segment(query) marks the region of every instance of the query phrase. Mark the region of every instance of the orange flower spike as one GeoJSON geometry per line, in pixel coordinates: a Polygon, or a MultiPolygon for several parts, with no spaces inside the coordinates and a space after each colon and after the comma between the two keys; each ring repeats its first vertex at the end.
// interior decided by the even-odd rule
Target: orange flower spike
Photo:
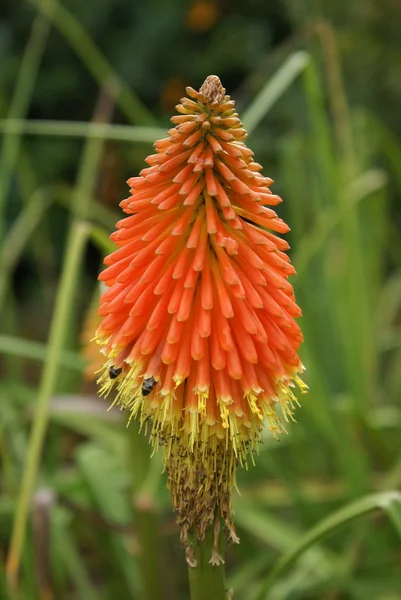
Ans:
{"type": "Polygon", "coordinates": [[[117,223],[117,230],[111,237],[119,248],[105,259],[106,269],[100,276],[108,288],[102,298],[99,313],[104,318],[95,335],[106,358],[103,372],[99,380],[101,394],[108,395],[114,387],[117,392],[115,403],[130,410],[130,417],[151,423],[152,443],[162,446],[170,491],[184,543],[189,531],[201,540],[216,518],[223,518],[230,539],[237,541],[234,529],[231,502],[237,464],[246,464],[248,455],[256,454],[264,425],[269,427],[274,436],[285,431],[281,421],[292,419],[295,406],[294,383],[305,393],[306,387],[298,375],[304,369],[297,354],[303,336],[294,319],[302,315],[287,278],[295,272],[286,253],[289,244],[275,234],[287,233],[288,227],[270,207],[280,204],[281,198],[270,191],[272,180],[260,174],[263,167],[253,160],[253,152],[243,143],[247,136],[235,110],[235,106],[216,76],[209,76],[199,91],[187,87],[188,98],[182,99],[167,138],[155,143],[156,153],[145,160],[150,166],[128,181],[131,196],[120,204],[128,216],[117,223]]]}

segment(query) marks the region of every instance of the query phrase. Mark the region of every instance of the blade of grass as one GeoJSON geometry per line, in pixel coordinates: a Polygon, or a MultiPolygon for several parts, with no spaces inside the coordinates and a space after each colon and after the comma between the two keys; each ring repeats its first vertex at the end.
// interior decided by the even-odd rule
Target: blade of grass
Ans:
{"type": "Polygon", "coordinates": [[[380,509],[387,514],[401,536],[401,492],[392,490],[367,496],[349,504],[335,512],[310,530],[296,545],[292,550],[278,561],[275,566],[266,579],[258,600],[264,600],[272,584],[282,572],[292,565],[305,551],[321,539],[347,523],[373,511],[380,509]]]}
{"type": "MultiPolygon", "coordinates": [[[[19,70],[15,88],[7,115],[8,118],[24,118],[28,113],[32,98],[35,84],[50,29],[49,23],[41,14],[33,22],[29,38],[24,52],[19,70]]],[[[7,213],[6,209],[8,197],[21,148],[21,136],[17,131],[14,135],[4,134],[0,158],[0,240],[3,241],[7,230],[7,213]]],[[[12,290],[8,290],[7,305],[2,307],[2,313],[6,313],[7,333],[14,333],[18,330],[14,326],[15,304],[12,290]]],[[[20,366],[18,360],[13,363],[6,361],[6,371],[8,376],[21,377],[20,366]]],[[[45,5],[51,13],[53,5],[53,0],[40,0],[41,4],[45,5]]]]}
{"type": "Polygon", "coordinates": [[[95,138],[129,142],[148,143],[153,144],[155,140],[166,136],[166,129],[149,126],[134,126],[97,123],[93,124],[73,121],[43,120],[34,120],[11,118],[9,119],[0,119],[0,131],[6,133],[10,136],[23,134],[30,135],[58,136],[62,137],[95,138]]]}
{"type": "Polygon", "coordinates": [[[325,206],[329,206],[333,204],[335,192],[337,188],[338,170],[336,159],[333,148],[332,137],[332,133],[328,117],[326,113],[322,90],[323,88],[319,78],[319,74],[314,60],[311,57],[303,73],[303,82],[304,92],[308,110],[312,134],[311,138],[312,148],[316,165],[316,176],[318,184],[318,188],[316,196],[316,209],[320,209],[325,206]]]}
{"type": "MultiPolygon", "coordinates": [[[[119,462],[121,455],[118,457],[111,455],[109,451],[92,444],[87,444],[79,449],[77,453],[77,463],[90,492],[91,497],[96,508],[106,520],[116,523],[123,524],[130,522],[131,510],[127,495],[123,492],[126,488],[125,481],[128,472],[122,468],[119,462]]],[[[130,593],[130,597],[134,598],[139,597],[140,582],[138,565],[135,559],[129,551],[128,536],[123,537],[115,532],[109,532],[107,536],[107,545],[104,549],[115,562],[123,578],[127,589],[130,593]]],[[[131,548],[133,540],[131,535],[131,548]]]]}
{"type": "MultiPolygon", "coordinates": [[[[333,30],[327,22],[323,21],[320,28],[322,45],[325,53],[331,104],[334,117],[332,125],[339,141],[337,155],[333,164],[337,164],[337,176],[330,189],[334,192],[332,206],[336,210],[342,211],[349,209],[346,219],[341,220],[340,248],[344,256],[342,268],[338,269],[336,260],[332,260],[327,276],[332,280],[333,290],[337,299],[337,316],[342,336],[345,361],[344,366],[349,385],[355,398],[355,410],[361,422],[363,422],[367,402],[372,399],[375,383],[373,379],[375,368],[375,361],[371,322],[369,311],[370,288],[365,269],[361,236],[360,219],[350,191],[350,184],[358,175],[360,169],[355,157],[349,112],[342,79],[341,67],[337,53],[336,42],[333,30]]],[[[317,84],[317,72],[310,72],[309,85],[305,85],[305,90],[310,97],[314,79],[317,84]]]]}
{"type": "Polygon", "coordinates": [[[15,267],[32,233],[39,223],[42,217],[54,199],[44,194],[40,188],[33,195],[30,201],[19,214],[13,223],[5,239],[0,254],[0,260],[2,267],[0,274],[0,310],[3,304],[7,290],[7,285],[10,274],[15,267]]]}
{"type": "MultiPolygon", "coordinates": [[[[19,71],[15,89],[7,117],[11,119],[18,119],[23,118],[27,115],[31,101],[35,84],[41,61],[47,41],[50,29],[47,19],[40,15],[34,20],[28,42],[26,46],[19,71]]],[[[4,219],[5,205],[17,159],[21,142],[21,138],[18,131],[12,135],[7,133],[3,139],[0,163],[0,240],[7,228],[4,219]]],[[[53,0],[37,0],[41,7],[51,14],[53,9],[53,0]]]]}
{"type": "Polygon", "coordinates": [[[91,231],[91,239],[94,245],[98,248],[102,255],[106,255],[112,253],[116,249],[116,245],[110,240],[110,233],[102,228],[97,226],[92,226],[91,231]]]}
{"type": "Polygon", "coordinates": [[[303,410],[308,411],[312,418],[315,426],[325,442],[331,445],[332,451],[332,457],[347,483],[349,488],[348,493],[354,497],[357,497],[364,493],[370,476],[368,457],[362,443],[355,436],[349,423],[349,419],[346,419],[334,409],[330,389],[327,382],[323,376],[318,357],[318,349],[312,347],[312,333],[307,319],[305,319],[303,328],[306,340],[303,350],[303,355],[308,366],[308,382],[311,388],[309,400],[304,403],[303,410]]]}
{"type": "Polygon", "coordinates": [[[240,595],[239,597],[245,597],[245,592],[247,599],[252,598],[252,594],[249,593],[250,587],[257,579],[260,573],[266,569],[269,560],[265,553],[259,553],[250,560],[237,566],[234,572],[228,573],[227,582],[228,588],[234,589],[236,593],[240,595]]]}
{"type": "MultiPolygon", "coordinates": [[[[40,235],[33,236],[31,247],[30,259],[35,266],[37,275],[37,279],[38,293],[46,294],[46,284],[56,273],[53,248],[51,241],[50,228],[50,220],[47,213],[41,225],[40,235]]],[[[33,191],[38,195],[39,185],[37,181],[37,173],[31,164],[26,150],[20,146],[15,168],[15,178],[12,179],[17,183],[16,190],[13,195],[18,203],[19,201],[24,208],[31,202],[33,191]]],[[[0,112],[2,116],[6,113],[5,108],[6,104],[4,91],[0,88],[0,112]]],[[[45,193],[43,189],[43,203],[45,200],[45,193]]],[[[8,293],[10,296],[10,289],[8,293]]]]}
{"type": "MultiPolygon", "coordinates": [[[[50,206],[55,202],[59,202],[69,211],[73,210],[71,203],[71,188],[59,184],[37,189],[27,202],[25,206],[13,222],[5,239],[0,254],[0,263],[3,267],[0,271],[0,310],[4,303],[8,289],[8,283],[11,273],[16,266],[32,235],[38,227],[50,206]]],[[[113,228],[117,219],[113,212],[106,207],[98,204],[91,198],[90,200],[94,219],[106,226],[113,228]]],[[[91,233],[94,242],[102,251],[111,252],[115,247],[108,239],[109,233],[105,233],[103,229],[95,226],[91,233]],[[109,243],[108,250],[106,246],[106,237],[109,243]]]]}
{"type": "MultiPolygon", "coordinates": [[[[23,338],[9,335],[0,335],[0,354],[24,358],[42,362],[46,361],[48,356],[48,351],[46,345],[23,338]]],[[[64,350],[58,355],[58,362],[60,366],[81,372],[85,366],[85,360],[77,354],[64,350]]]]}
{"type": "Polygon", "coordinates": [[[37,408],[31,434],[15,516],[7,566],[7,575],[10,586],[15,587],[22,549],[24,544],[26,525],[30,501],[34,488],[48,422],[48,407],[51,395],[56,384],[59,365],[59,358],[66,333],[66,326],[69,306],[75,291],[80,266],[89,231],[88,224],[77,222],[73,224],[67,245],[67,250],[54,313],[52,321],[45,366],[38,394],[37,408]]]}
{"type": "Polygon", "coordinates": [[[71,47],[80,58],[99,85],[103,85],[107,81],[112,81],[117,91],[116,102],[131,122],[146,125],[154,125],[156,121],[152,114],[117,73],[109,62],[100,51],[80,22],[62,3],[55,1],[55,10],[51,11],[38,0],[28,0],[38,10],[43,13],[65,38],[71,47]]]}
{"type": "Polygon", "coordinates": [[[289,56],[285,62],[267,82],[256,96],[251,105],[243,112],[243,124],[250,135],[279,98],[283,95],[293,82],[307,66],[310,58],[308,53],[303,51],[297,51],[289,56]]]}
{"type": "Polygon", "coordinates": [[[70,532],[69,523],[70,519],[69,516],[63,508],[57,507],[52,520],[52,542],[54,546],[53,551],[59,562],[76,589],[77,597],[81,600],[95,600],[99,598],[98,592],[94,588],[84,565],[84,561],[75,545],[70,532]]]}
{"type": "MultiPolygon", "coordinates": [[[[349,194],[350,180],[345,178],[342,166],[333,148],[333,134],[331,124],[327,117],[319,73],[312,58],[304,74],[304,89],[312,131],[311,141],[317,181],[316,198],[316,209],[320,210],[328,206],[332,211],[348,209],[348,219],[341,219],[341,231],[332,237],[321,258],[322,277],[316,277],[315,272],[310,272],[309,289],[324,289],[328,297],[333,299],[329,311],[321,310],[321,327],[331,326],[333,338],[341,351],[336,368],[344,379],[346,388],[351,390],[354,400],[354,435],[357,427],[364,423],[366,411],[366,402],[372,395],[374,389],[371,379],[375,370],[372,362],[371,341],[366,308],[367,298],[360,299],[364,289],[364,273],[360,259],[359,236],[353,228],[355,223],[355,206],[351,202],[349,194]]],[[[361,472],[361,488],[358,495],[368,491],[369,485],[366,475],[364,483],[361,472]]]]}
{"type": "Polygon", "coordinates": [[[401,539],[401,501],[388,500],[385,504],[384,509],[386,513],[394,528],[400,537],[401,539]]]}
{"type": "Polygon", "coordinates": [[[329,92],[328,96],[331,104],[331,112],[333,120],[333,127],[337,139],[337,143],[342,162],[351,177],[356,176],[356,162],[351,123],[350,112],[344,88],[342,72],[334,29],[329,21],[325,19],[320,19],[316,26],[316,32],[319,37],[325,62],[329,92]]]}
{"type": "Polygon", "coordinates": [[[74,397],[70,398],[72,406],[70,410],[59,405],[57,397],[52,400],[50,407],[50,416],[52,423],[56,423],[64,428],[101,443],[110,451],[116,454],[124,452],[125,444],[125,437],[119,422],[110,418],[111,413],[107,411],[107,406],[99,405],[99,413],[102,409],[103,415],[85,410],[85,398],[81,400],[78,407],[74,397]]]}
{"type": "Polygon", "coordinates": [[[51,324],[48,346],[48,353],[39,388],[36,413],[30,437],[26,461],[23,473],[20,492],[17,503],[7,564],[7,578],[11,589],[16,588],[21,555],[24,544],[29,507],[35,484],[49,418],[49,402],[55,388],[59,371],[59,358],[67,334],[68,316],[77,289],[82,259],[90,231],[89,225],[85,222],[90,205],[90,198],[95,181],[103,144],[101,140],[89,139],[85,146],[73,199],[74,215],[68,237],[60,284],[58,289],[55,308],[51,324]]]}
{"type": "MultiPolygon", "coordinates": [[[[287,523],[266,511],[254,502],[238,500],[235,506],[235,514],[238,525],[264,543],[281,551],[287,552],[302,539],[302,534],[287,523]]],[[[319,547],[314,549],[312,553],[309,557],[305,557],[305,564],[315,569],[320,572],[330,572],[341,567],[341,561],[333,552],[319,547]]]]}
{"type": "Polygon", "coordinates": [[[302,276],[305,270],[309,268],[311,262],[322,250],[330,235],[341,222],[346,219],[353,205],[358,203],[375,192],[383,188],[387,182],[387,178],[384,172],[380,170],[373,169],[360,176],[352,185],[352,194],[350,191],[351,202],[340,211],[330,208],[324,210],[320,212],[311,231],[307,232],[307,235],[303,236],[297,246],[296,256],[293,263],[297,265],[297,277],[295,285],[303,285],[302,276]]]}
{"type": "Polygon", "coordinates": [[[400,141],[396,134],[388,129],[380,119],[366,109],[360,109],[359,112],[364,119],[366,119],[367,127],[376,134],[379,140],[380,147],[383,153],[386,157],[391,168],[393,174],[396,179],[399,186],[401,186],[401,173],[399,167],[401,159],[401,146],[400,141]]]}

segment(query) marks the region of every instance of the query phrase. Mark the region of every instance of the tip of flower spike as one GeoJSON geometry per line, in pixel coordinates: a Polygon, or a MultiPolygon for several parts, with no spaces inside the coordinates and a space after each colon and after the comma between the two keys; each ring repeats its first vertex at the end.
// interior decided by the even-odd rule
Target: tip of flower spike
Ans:
{"type": "Polygon", "coordinates": [[[218,76],[214,75],[209,75],[206,79],[200,89],[199,92],[205,99],[209,104],[216,102],[221,102],[224,98],[226,90],[222,85],[220,80],[218,76]]]}

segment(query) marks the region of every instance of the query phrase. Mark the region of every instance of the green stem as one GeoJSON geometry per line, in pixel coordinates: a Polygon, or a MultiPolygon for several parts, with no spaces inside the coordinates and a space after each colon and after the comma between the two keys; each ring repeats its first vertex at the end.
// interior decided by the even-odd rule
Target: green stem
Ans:
{"type": "Polygon", "coordinates": [[[35,483],[40,461],[48,420],[48,405],[55,386],[59,368],[59,360],[66,331],[67,318],[71,301],[75,288],[80,264],[88,235],[89,228],[87,224],[77,222],[73,226],[70,236],[63,274],[60,285],[50,334],[46,364],[39,391],[36,411],[25,465],[16,510],[7,567],[8,577],[11,586],[15,584],[25,537],[26,527],[30,502],[35,483]]]}
{"type": "MultiPolygon", "coordinates": [[[[49,419],[49,405],[51,396],[56,388],[60,365],[60,359],[68,330],[69,317],[79,281],[79,276],[87,241],[90,233],[90,226],[86,221],[90,207],[90,200],[96,180],[98,166],[103,146],[103,140],[89,139],[84,148],[73,199],[73,219],[68,236],[62,273],[50,329],[46,361],[42,375],[38,393],[35,416],[30,436],[28,449],[22,477],[21,487],[17,501],[7,565],[7,577],[10,589],[16,589],[18,572],[25,540],[29,508],[38,472],[49,419]]],[[[100,120],[102,105],[100,101],[93,120],[100,120]]]]}
{"type": "Polygon", "coordinates": [[[156,487],[160,480],[161,466],[157,456],[151,457],[151,449],[147,437],[139,432],[137,423],[132,423],[128,431],[129,435],[130,462],[132,477],[133,499],[133,511],[140,549],[139,563],[142,579],[143,596],[144,600],[158,600],[163,597],[160,572],[160,561],[157,506],[156,499],[156,487]]]}
{"type": "Polygon", "coordinates": [[[213,553],[214,535],[212,530],[206,534],[205,539],[201,541],[195,540],[193,548],[194,556],[187,560],[189,563],[193,561],[194,566],[189,566],[189,573],[190,595],[191,600],[227,600],[224,563],[222,562],[217,566],[213,566],[210,562],[213,553]]]}

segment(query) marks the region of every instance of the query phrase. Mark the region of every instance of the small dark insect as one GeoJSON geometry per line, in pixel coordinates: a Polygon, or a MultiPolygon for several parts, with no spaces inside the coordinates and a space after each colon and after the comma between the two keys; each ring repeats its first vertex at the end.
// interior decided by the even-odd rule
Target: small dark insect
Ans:
{"type": "Polygon", "coordinates": [[[121,373],[122,372],[122,368],[116,368],[115,366],[111,366],[109,370],[109,375],[110,379],[114,379],[118,377],[121,373]]]}
{"type": "Polygon", "coordinates": [[[156,384],[155,378],[151,377],[150,378],[144,379],[142,387],[142,396],[146,396],[151,393],[154,388],[156,384]]]}

